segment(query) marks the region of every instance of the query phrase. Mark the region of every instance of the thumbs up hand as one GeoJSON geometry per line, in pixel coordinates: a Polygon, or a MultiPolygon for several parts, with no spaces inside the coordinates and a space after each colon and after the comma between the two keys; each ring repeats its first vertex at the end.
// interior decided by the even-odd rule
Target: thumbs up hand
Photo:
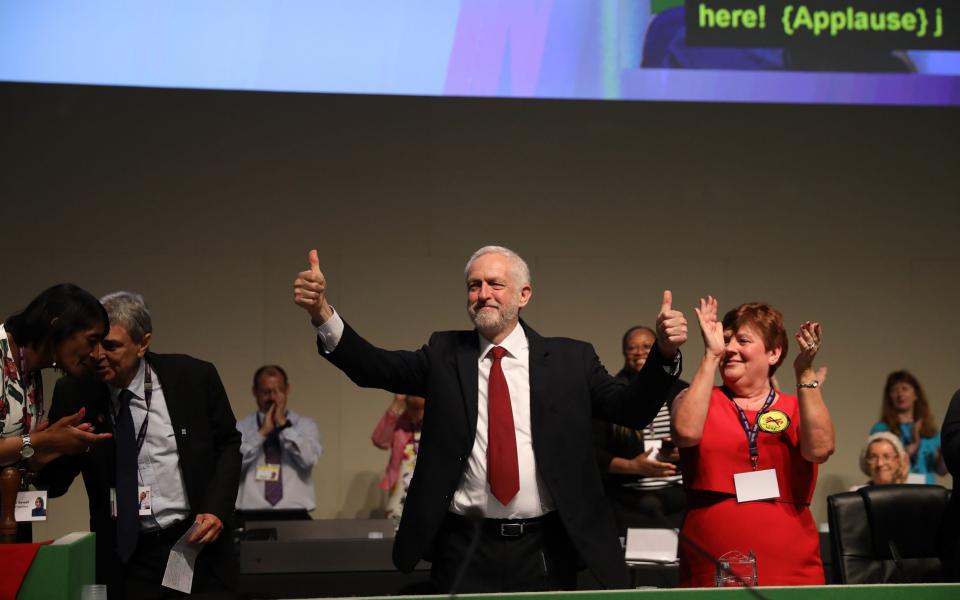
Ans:
{"type": "Polygon", "coordinates": [[[687,322],[683,313],[672,308],[672,293],[668,290],[664,290],[662,304],[656,322],[657,346],[662,356],[667,359],[673,359],[680,347],[687,339],[687,322]]]}
{"type": "Polygon", "coordinates": [[[325,322],[333,315],[333,311],[326,299],[326,283],[325,278],[319,267],[319,259],[316,249],[309,251],[308,258],[308,270],[300,272],[294,282],[294,302],[308,312],[314,325],[319,325],[325,322]]]}

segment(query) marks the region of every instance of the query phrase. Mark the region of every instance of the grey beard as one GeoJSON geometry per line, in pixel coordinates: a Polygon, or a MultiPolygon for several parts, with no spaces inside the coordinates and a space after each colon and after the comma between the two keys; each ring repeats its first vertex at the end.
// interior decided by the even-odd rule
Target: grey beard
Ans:
{"type": "Polygon", "coordinates": [[[507,306],[501,306],[498,311],[495,317],[487,317],[485,314],[478,312],[473,306],[469,306],[468,311],[472,321],[479,332],[487,337],[493,337],[504,329],[507,324],[516,320],[518,313],[518,308],[507,306]]]}

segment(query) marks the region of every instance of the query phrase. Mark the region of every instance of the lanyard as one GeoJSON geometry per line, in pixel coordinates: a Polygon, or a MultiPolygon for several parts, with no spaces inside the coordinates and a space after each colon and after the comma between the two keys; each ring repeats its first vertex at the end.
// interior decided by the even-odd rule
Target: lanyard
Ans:
{"type": "MultiPolygon", "coordinates": [[[[137,453],[138,457],[144,443],[147,431],[152,397],[152,377],[150,365],[145,363],[144,397],[146,408],[146,413],[137,436],[137,453]]],[[[116,414],[111,413],[113,420],[114,429],[116,429],[120,409],[119,406],[116,414]]]]}
{"type": "Polygon", "coordinates": [[[747,437],[751,463],[753,471],[757,470],[759,455],[757,441],[759,430],[760,419],[763,414],[770,406],[775,398],[776,393],[775,388],[771,385],[770,393],[762,407],[757,413],[755,421],[752,427],[751,427],[743,409],[730,398],[738,412],[740,423],[747,437]]]}
{"type": "MultiPolygon", "coordinates": [[[[36,413],[35,425],[40,425],[44,412],[44,405],[42,375],[39,370],[34,372],[33,383],[35,391],[34,396],[34,405],[36,413]]],[[[24,348],[19,348],[20,380],[25,402],[27,402],[29,382],[28,384],[29,375],[26,369],[26,360],[24,348]]]]}

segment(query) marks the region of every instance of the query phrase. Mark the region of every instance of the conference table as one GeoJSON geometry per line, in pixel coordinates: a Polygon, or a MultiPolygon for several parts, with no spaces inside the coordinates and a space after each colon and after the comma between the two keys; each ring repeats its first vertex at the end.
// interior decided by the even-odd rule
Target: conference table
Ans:
{"type": "MultiPolygon", "coordinates": [[[[382,597],[400,595],[412,598],[428,597],[432,591],[429,581],[429,564],[421,562],[410,574],[398,573],[391,560],[394,532],[394,522],[384,519],[331,519],[300,521],[247,521],[240,538],[240,589],[246,598],[382,597]]],[[[758,600],[960,600],[960,585],[921,584],[789,587],[765,587],[752,591],[740,588],[712,589],[677,589],[677,565],[628,565],[633,590],[603,591],[587,570],[580,573],[577,592],[521,595],[524,600],[593,600],[645,600],[732,600],[751,598],[758,600]]],[[[830,582],[830,556],[828,538],[824,535],[821,541],[823,557],[830,582]]],[[[480,600],[495,596],[469,595],[480,600]]]]}

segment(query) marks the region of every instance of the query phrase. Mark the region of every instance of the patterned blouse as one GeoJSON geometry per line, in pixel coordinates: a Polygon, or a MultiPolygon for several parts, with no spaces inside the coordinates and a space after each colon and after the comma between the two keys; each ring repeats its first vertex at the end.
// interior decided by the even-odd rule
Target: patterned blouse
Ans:
{"type": "Polygon", "coordinates": [[[21,383],[19,372],[13,357],[6,330],[0,324],[0,354],[3,366],[0,376],[0,437],[10,437],[29,433],[36,425],[38,412],[42,414],[42,406],[38,405],[37,399],[42,397],[42,378],[38,369],[28,379],[26,387],[21,383]]]}

